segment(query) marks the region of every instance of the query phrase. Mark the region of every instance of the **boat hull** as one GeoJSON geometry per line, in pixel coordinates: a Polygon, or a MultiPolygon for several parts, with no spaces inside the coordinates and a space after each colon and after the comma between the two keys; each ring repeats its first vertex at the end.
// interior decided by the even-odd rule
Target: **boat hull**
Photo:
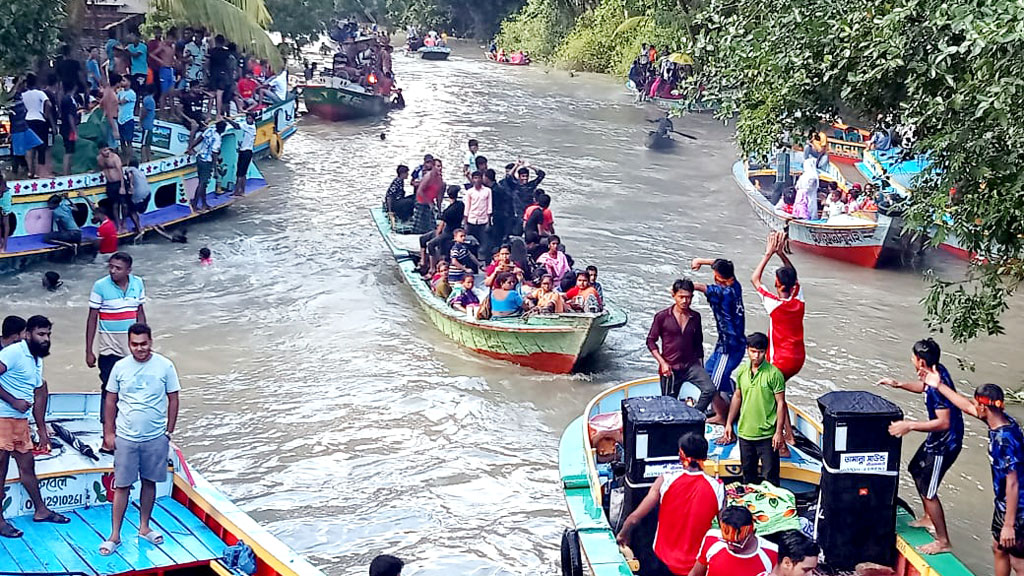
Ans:
{"type": "Polygon", "coordinates": [[[413,256],[393,239],[390,220],[381,208],[371,209],[371,215],[389,250],[395,259],[403,278],[416,295],[418,303],[438,330],[460,345],[484,356],[510,362],[541,371],[555,373],[570,373],[581,360],[599,350],[604,343],[610,330],[624,325],[626,320],[625,312],[609,311],[599,314],[536,315],[525,321],[519,319],[495,320],[476,320],[452,309],[442,300],[434,296],[419,275],[413,256]]]}
{"type": "Polygon", "coordinates": [[[449,48],[441,47],[422,47],[417,50],[420,55],[421,59],[437,61],[447,60],[450,55],[451,51],[449,48]]]}
{"type": "Polygon", "coordinates": [[[821,221],[798,220],[777,211],[755,185],[755,181],[774,182],[775,172],[770,170],[757,170],[749,171],[744,162],[737,162],[733,168],[734,179],[743,191],[756,217],[770,230],[787,232],[791,243],[803,250],[833,259],[864,267],[873,268],[901,261],[907,257],[907,247],[901,242],[901,221],[879,213],[876,221],[863,219],[863,223],[831,224],[821,221]]]}
{"type": "Polygon", "coordinates": [[[387,113],[390,107],[386,98],[378,95],[359,94],[351,91],[336,88],[317,86],[302,86],[302,92],[304,101],[308,111],[318,117],[330,121],[342,121],[383,115],[387,113]]]}

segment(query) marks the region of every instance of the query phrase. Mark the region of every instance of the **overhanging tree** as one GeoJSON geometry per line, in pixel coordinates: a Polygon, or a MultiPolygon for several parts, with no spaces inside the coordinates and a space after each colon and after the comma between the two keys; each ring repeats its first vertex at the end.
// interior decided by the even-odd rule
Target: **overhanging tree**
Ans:
{"type": "Polygon", "coordinates": [[[702,66],[699,81],[706,84],[708,95],[722,102],[722,114],[738,113],[737,136],[744,153],[767,153],[785,129],[798,133],[838,114],[840,110],[871,120],[879,113],[894,113],[902,124],[915,126],[918,138],[912,152],[927,155],[931,168],[917,180],[907,207],[908,226],[929,236],[934,246],[953,233],[964,248],[982,257],[971,262],[966,277],[949,280],[930,275],[930,289],[923,302],[929,324],[962,342],[983,334],[1003,333],[1000,317],[1024,273],[1024,135],[1018,117],[1024,104],[1024,5],[1000,0],[894,0],[884,3],[865,0],[711,0],[696,22],[699,31],[692,48],[702,66]]]}
{"type": "Polygon", "coordinates": [[[31,69],[38,59],[48,56],[56,46],[64,16],[64,0],[3,0],[0,4],[0,76],[19,75],[31,69]]]}

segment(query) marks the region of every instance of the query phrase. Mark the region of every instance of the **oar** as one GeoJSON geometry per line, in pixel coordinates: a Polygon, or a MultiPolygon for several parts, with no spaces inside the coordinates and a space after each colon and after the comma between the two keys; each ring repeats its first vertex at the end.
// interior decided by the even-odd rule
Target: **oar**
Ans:
{"type": "Polygon", "coordinates": [[[671,130],[672,133],[679,135],[692,140],[698,140],[698,138],[692,135],[676,131],[677,130],[671,130]]]}

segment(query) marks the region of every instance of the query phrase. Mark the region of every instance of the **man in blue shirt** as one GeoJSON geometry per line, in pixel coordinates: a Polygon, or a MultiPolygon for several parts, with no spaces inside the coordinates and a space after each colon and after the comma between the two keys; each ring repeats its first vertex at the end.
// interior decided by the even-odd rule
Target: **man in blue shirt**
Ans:
{"type": "Polygon", "coordinates": [[[53,195],[47,199],[47,206],[52,212],[52,225],[54,230],[44,236],[46,242],[58,244],[80,244],[82,239],[81,231],[73,215],[71,201],[60,195],[53,195]]]}
{"type": "Polygon", "coordinates": [[[134,112],[137,99],[136,91],[132,89],[131,84],[126,76],[121,79],[121,87],[117,94],[118,102],[118,113],[117,117],[121,146],[121,156],[123,162],[127,162],[132,156],[132,142],[134,137],[135,125],[134,112]]]}
{"type": "Polygon", "coordinates": [[[960,410],[985,422],[989,429],[989,450],[994,492],[994,509],[991,531],[993,537],[994,573],[999,576],[1009,575],[1011,567],[1017,576],[1024,576],[1024,510],[1021,505],[1024,488],[1021,478],[1024,473],[1024,436],[1018,423],[1004,411],[1005,403],[1003,390],[995,384],[985,384],[975,389],[973,401],[958,393],[944,381],[940,372],[935,368],[927,368],[921,372],[922,379],[927,386],[935,389],[960,410]]]}
{"type": "Polygon", "coordinates": [[[111,555],[120,544],[122,524],[133,484],[141,479],[141,488],[139,500],[140,516],[138,536],[157,546],[163,543],[163,535],[149,526],[155,498],[156,484],[166,481],[170,438],[175,428],[178,411],[180,385],[176,371],[171,361],[152,351],[152,332],[146,324],[136,323],[127,330],[131,355],[118,361],[112,369],[106,388],[105,411],[107,415],[103,428],[103,448],[114,452],[114,492],[111,535],[100,545],[100,555],[111,555]]]}
{"type": "MultiPolygon", "coordinates": [[[[923,422],[908,419],[891,423],[889,430],[893,436],[901,437],[912,431],[927,432],[927,438],[914,455],[908,467],[923,503],[925,516],[911,525],[934,529],[936,536],[933,542],[920,547],[920,551],[926,554],[935,554],[952,550],[942,505],[937,496],[939,484],[960,453],[964,434],[963,413],[936,390],[929,387],[920,379],[916,382],[900,382],[890,378],[884,378],[878,383],[917,393],[924,393],[928,420],[923,422]]],[[[914,343],[912,359],[915,370],[919,375],[935,370],[948,388],[955,389],[952,379],[947,370],[939,361],[941,352],[938,343],[929,338],[914,343]]]]}
{"type": "Polygon", "coordinates": [[[714,284],[694,283],[695,290],[704,293],[715,316],[718,338],[713,353],[705,364],[705,368],[718,391],[713,400],[715,415],[709,422],[725,424],[729,404],[726,400],[733,391],[731,376],[746,356],[747,344],[745,334],[745,309],[743,304],[741,283],[735,279],[733,262],[721,259],[693,258],[690,269],[697,271],[704,266],[709,266],[713,269],[714,284]]]}
{"type": "MultiPolygon", "coordinates": [[[[46,383],[42,376],[42,359],[49,354],[52,323],[44,316],[32,316],[26,322],[27,338],[0,350],[0,480],[7,478],[9,463],[12,455],[18,467],[20,482],[32,501],[35,521],[62,524],[69,523],[68,518],[49,509],[42,499],[34,468],[33,445],[30,434],[29,415],[31,410],[39,435],[39,448],[44,451],[49,450],[50,445],[45,423],[45,417],[48,394],[46,383]]],[[[9,524],[0,515],[0,536],[7,538],[19,538],[23,533],[9,524]]]]}
{"type": "Polygon", "coordinates": [[[131,85],[138,93],[146,83],[148,72],[148,49],[146,44],[139,39],[137,32],[129,34],[129,45],[125,48],[130,58],[131,85]]]}
{"type": "Polygon", "coordinates": [[[143,90],[142,109],[141,122],[142,136],[141,148],[142,162],[149,162],[151,158],[151,150],[153,131],[155,127],[156,111],[156,100],[154,97],[154,90],[152,85],[147,85],[143,90]]]}

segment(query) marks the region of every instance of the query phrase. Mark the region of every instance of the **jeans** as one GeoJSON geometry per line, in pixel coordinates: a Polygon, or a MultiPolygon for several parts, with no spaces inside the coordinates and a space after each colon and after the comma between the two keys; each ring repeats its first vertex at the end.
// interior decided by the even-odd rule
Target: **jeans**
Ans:
{"type": "Polygon", "coordinates": [[[697,362],[678,369],[673,369],[671,376],[662,376],[661,380],[662,394],[678,398],[683,382],[689,382],[700,390],[700,395],[694,406],[698,411],[706,412],[717,392],[715,385],[702,365],[697,362]]]}
{"type": "Polygon", "coordinates": [[[766,479],[775,486],[780,486],[780,461],[778,452],[772,448],[772,439],[750,440],[738,438],[742,473],[742,480],[744,484],[756,484],[766,479]],[[758,464],[760,464],[762,474],[758,473],[758,464]]]}
{"type": "Polygon", "coordinates": [[[488,236],[488,226],[486,223],[482,224],[473,224],[467,223],[465,228],[468,236],[473,236],[479,244],[478,254],[478,258],[482,263],[489,259],[490,255],[489,251],[490,247],[490,242],[488,236]]]}

